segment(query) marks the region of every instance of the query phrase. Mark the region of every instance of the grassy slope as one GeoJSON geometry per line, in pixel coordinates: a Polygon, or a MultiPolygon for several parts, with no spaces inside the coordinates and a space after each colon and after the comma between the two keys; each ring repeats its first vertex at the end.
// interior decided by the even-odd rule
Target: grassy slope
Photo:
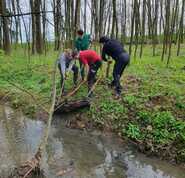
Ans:
{"type": "MultiPolygon", "coordinates": [[[[118,101],[113,98],[113,91],[107,87],[107,82],[111,81],[111,77],[108,79],[101,82],[96,89],[91,109],[87,113],[90,117],[98,126],[108,128],[117,132],[119,135],[126,136],[134,141],[142,151],[170,158],[179,161],[185,162],[185,83],[185,70],[181,69],[185,66],[185,56],[175,57],[173,56],[169,67],[167,68],[165,63],[162,63],[159,56],[152,57],[152,52],[149,46],[145,50],[144,57],[141,59],[132,59],[131,65],[126,70],[122,78],[123,90],[122,98],[118,101]]],[[[29,113],[35,110],[36,107],[33,101],[23,93],[11,85],[7,81],[13,82],[28,90],[36,96],[39,102],[45,102],[49,99],[51,87],[51,76],[54,59],[56,59],[57,53],[53,52],[49,52],[46,56],[32,56],[29,63],[28,57],[24,57],[23,50],[18,49],[13,52],[12,57],[5,57],[1,51],[0,58],[0,90],[2,94],[8,92],[14,106],[24,106],[29,113]]],[[[81,88],[81,89],[76,97],[80,98],[86,94],[86,87],[81,88]]],[[[72,84],[71,80],[69,80],[66,87],[69,88],[72,84]]],[[[157,51],[160,55],[160,46],[157,51]]],[[[107,65],[105,64],[103,69],[104,71],[107,65]]]]}

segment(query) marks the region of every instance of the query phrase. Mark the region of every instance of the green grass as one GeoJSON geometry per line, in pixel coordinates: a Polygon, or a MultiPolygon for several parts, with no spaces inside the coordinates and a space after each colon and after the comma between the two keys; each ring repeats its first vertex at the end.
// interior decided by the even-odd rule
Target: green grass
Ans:
{"type": "MultiPolygon", "coordinates": [[[[176,57],[174,47],[169,67],[166,66],[166,58],[163,63],[160,56],[162,48],[159,45],[156,50],[157,56],[153,57],[151,46],[146,46],[142,58],[131,58],[131,63],[125,71],[122,77],[123,92],[120,100],[115,100],[113,94],[115,92],[106,85],[112,80],[112,75],[107,79],[102,80],[96,88],[95,93],[90,110],[86,112],[90,119],[98,126],[102,128],[108,128],[123,136],[128,138],[144,146],[144,151],[146,150],[158,155],[164,155],[177,161],[185,162],[185,75],[185,70],[182,69],[185,65],[185,54],[182,50],[181,56],[176,57]]],[[[33,101],[24,93],[9,83],[13,83],[18,85],[35,95],[41,103],[47,102],[50,98],[51,94],[52,77],[54,62],[59,52],[53,52],[50,48],[46,55],[33,55],[30,59],[26,56],[24,51],[20,47],[13,51],[12,55],[8,57],[4,55],[0,50],[0,93],[9,93],[12,102],[15,107],[23,106],[28,114],[33,112],[37,108],[33,101]]],[[[85,84],[74,98],[81,98],[87,95],[87,87],[85,84]]],[[[70,75],[66,85],[67,90],[72,87],[72,76],[70,75]]],[[[57,88],[57,93],[59,93],[59,75],[58,73],[57,88]]],[[[106,62],[101,72],[105,75],[106,62]]]]}

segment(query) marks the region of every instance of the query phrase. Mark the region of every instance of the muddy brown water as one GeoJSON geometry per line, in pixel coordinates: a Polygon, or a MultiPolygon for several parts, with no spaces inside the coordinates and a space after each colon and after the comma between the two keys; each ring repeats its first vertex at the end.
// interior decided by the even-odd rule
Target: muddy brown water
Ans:
{"type": "MultiPolygon", "coordinates": [[[[65,127],[65,119],[71,119],[67,116],[61,118],[58,116],[53,121],[48,143],[42,164],[42,170],[43,168],[45,178],[56,178],[60,177],[71,178],[185,178],[185,170],[155,158],[148,158],[141,154],[135,151],[130,147],[121,142],[116,136],[108,134],[107,135],[97,131],[89,132],[71,129],[65,127]],[[63,174],[63,176],[57,176],[57,172],[63,174]],[[65,169],[66,174],[63,173],[65,169]]],[[[24,117],[20,111],[16,111],[16,112],[6,105],[0,105],[0,177],[6,178],[10,172],[12,170],[26,160],[32,157],[36,151],[43,135],[45,124],[41,121],[32,120],[24,117]]]]}

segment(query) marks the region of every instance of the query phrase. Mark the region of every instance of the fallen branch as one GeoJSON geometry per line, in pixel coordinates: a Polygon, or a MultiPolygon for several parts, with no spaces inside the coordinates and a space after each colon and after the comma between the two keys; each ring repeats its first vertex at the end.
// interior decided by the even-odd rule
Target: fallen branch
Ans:
{"type": "Polygon", "coordinates": [[[63,97],[64,101],[62,102],[61,103],[61,104],[56,107],[54,111],[55,111],[65,104],[65,100],[67,100],[67,99],[75,94],[86,81],[87,80],[83,80],[74,90],[70,92],[65,96],[63,97]]]}
{"type": "Polygon", "coordinates": [[[89,97],[90,95],[95,89],[100,80],[101,80],[102,76],[100,76],[93,85],[88,93],[86,97],[89,97]]]}
{"type": "Polygon", "coordinates": [[[21,169],[22,167],[26,170],[24,175],[23,178],[27,178],[31,173],[33,171],[37,169],[37,168],[40,169],[40,164],[42,157],[42,153],[44,152],[48,139],[50,129],[51,125],[52,118],[54,110],[54,108],[56,100],[56,62],[55,64],[55,69],[53,75],[53,84],[52,95],[53,93],[52,99],[52,103],[49,112],[49,117],[47,125],[44,136],[40,145],[37,152],[36,153],[34,157],[34,158],[30,159],[32,160],[25,163],[27,164],[23,164],[20,168],[21,169]]]}
{"type": "Polygon", "coordinates": [[[13,83],[10,81],[8,81],[8,83],[20,90],[25,93],[31,96],[32,100],[33,99],[35,103],[36,104],[40,107],[48,114],[49,114],[48,110],[41,104],[39,103],[37,98],[31,93],[27,90],[14,83],[13,83]]]}
{"type": "MultiPolygon", "coordinates": [[[[102,76],[100,76],[96,81],[92,87],[91,88],[86,97],[86,99],[82,100],[69,102],[69,103],[64,100],[64,101],[57,105],[56,106],[54,113],[59,113],[70,112],[81,108],[90,107],[90,103],[89,99],[87,99],[91,93],[92,92],[94,91],[96,87],[100,80],[101,80],[102,76]]],[[[73,91],[69,93],[67,98],[69,98],[69,94],[70,96],[76,92],[76,90],[73,91]]],[[[78,87],[79,89],[81,85],[79,85],[78,87]]]]}

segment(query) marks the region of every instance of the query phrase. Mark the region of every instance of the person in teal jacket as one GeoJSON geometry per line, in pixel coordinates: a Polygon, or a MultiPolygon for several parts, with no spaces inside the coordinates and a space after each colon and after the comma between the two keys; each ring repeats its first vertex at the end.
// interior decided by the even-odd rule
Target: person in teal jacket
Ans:
{"type": "MultiPolygon", "coordinates": [[[[81,51],[88,50],[91,42],[91,39],[90,34],[84,34],[84,31],[80,29],[80,30],[77,31],[77,37],[75,41],[75,48],[78,50],[76,51],[81,51]]],[[[85,75],[83,66],[81,62],[80,63],[80,68],[82,80],[84,79],[85,75]]]]}

